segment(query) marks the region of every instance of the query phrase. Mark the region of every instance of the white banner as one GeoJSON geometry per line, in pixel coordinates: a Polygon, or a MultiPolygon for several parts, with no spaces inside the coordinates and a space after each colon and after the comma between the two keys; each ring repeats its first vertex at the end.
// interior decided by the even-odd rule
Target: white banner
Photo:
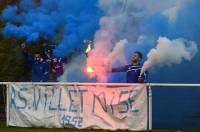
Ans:
{"type": "Polygon", "coordinates": [[[147,92],[145,84],[137,84],[139,85],[124,87],[126,86],[94,86],[84,85],[80,86],[52,85],[45,86],[37,85],[33,85],[11,84],[8,89],[7,96],[7,108],[8,116],[7,122],[9,126],[30,127],[45,127],[50,128],[54,127],[59,128],[66,127],[83,129],[85,128],[109,129],[114,130],[118,129],[141,130],[147,130],[148,124],[148,111],[147,92]]]}

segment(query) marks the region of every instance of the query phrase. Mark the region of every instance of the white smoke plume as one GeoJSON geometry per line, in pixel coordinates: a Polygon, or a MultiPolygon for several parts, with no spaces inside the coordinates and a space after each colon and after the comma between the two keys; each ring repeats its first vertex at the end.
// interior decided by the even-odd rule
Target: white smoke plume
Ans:
{"type": "Polygon", "coordinates": [[[76,82],[78,80],[80,82],[86,82],[88,81],[86,76],[84,76],[85,74],[84,75],[85,69],[85,67],[82,67],[85,65],[85,61],[86,57],[85,54],[81,54],[81,55],[74,57],[74,58],[71,62],[71,63],[65,65],[64,68],[65,69],[64,73],[58,80],[61,82],[76,82]]]}
{"type": "Polygon", "coordinates": [[[196,43],[192,41],[188,41],[184,39],[180,38],[180,39],[171,40],[165,37],[160,37],[157,42],[157,44],[156,48],[150,50],[150,51],[147,56],[149,58],[145,62],[142,69],[141,74],[143,73],[150,68],[156,65],[163,64],[168,64],[166,65],[175,64],[179,64],[184,60],[191,61],[192,59],[198,51],[197,45],[196,43]]]}
{"type": "Polygon", "coordinates": [[[117,61],[121,64],[123,65],[127,64],[127,61],[125,57],[124,50],[125,46],[128,42],[127,39],[122,39],[124,40],[120,40],[119,43],[118,41],[112,51],[108,56],[108,60],[107,62],[111,64],[112,64],[116,61],[117,61]]]}

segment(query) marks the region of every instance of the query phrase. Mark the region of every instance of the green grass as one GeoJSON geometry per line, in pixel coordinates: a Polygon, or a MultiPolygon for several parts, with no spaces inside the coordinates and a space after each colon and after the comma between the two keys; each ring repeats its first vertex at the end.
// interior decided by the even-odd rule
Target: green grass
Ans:
{"type": "MultiPolygon", "coordinates": [[[[108,130],[102,130],[86,129],[82,130],[84,129],[79,130],[79,129],[62,128],[27,128],[11,127],[7,127],[5,122],[0,121],[0,132],[131,132],[133,131],[123,130],[112,131],[108,130]]],[[[177,132],[177,130],[174,131],[170,130],[172,131],[166,130],[153,130],[151,131],[139,131],[142,132],[177,132]]],[[[197,131],[186,131],[189,132],[199,132],[197,131]]],[[[181,132],[186,132],[184,131],[178,131],[181,132]]]]}
{"type": "MultiPolygon", "coordinates": [[[[5,122],[0,122],[0,132],[24,132],[22,131],[27,132],[103,132],[101,131],[107,132],[111,132],[113,131],[105,130],[93,130],[89,129],[91,130],[87,129],[81,130],[77,129],[61,128],[49,128],[51,129],[47,128],[25,128],[11,127],[7,127],[5,122]]],[[[116,132],[128,132],[124,130],[125,131],[121,131],[119,130],[116,132]]]]}
{"type": "MultiPolygon", "coordinates": [[[[84,129],[79,130],[79,129],[62,128],[25,128],[11,127],[7,127],[5,122],[0,121],[0,132],[131,132],[133,131],[123,130],[112,131],[110,130],[102,130],[86,129],[82,130],[84,129]]],[[[151,132],[176,132],[178,131],[173,131],[161,130],[157,130],[155,131],[148,131],[151,132]]],[[[142,132],[148,132],[146,131],[139,131],[142,132]]],[[[181,132],[183,132],[182,130],[181,132]]]]}

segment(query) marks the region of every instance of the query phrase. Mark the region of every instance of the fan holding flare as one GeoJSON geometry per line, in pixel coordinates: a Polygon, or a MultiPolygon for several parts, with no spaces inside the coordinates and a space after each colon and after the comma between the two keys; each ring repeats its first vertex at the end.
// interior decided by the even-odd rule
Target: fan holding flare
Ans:
{"type": "Polygon", "coordinates": [[[121,67],[114,68],[108,67],[106,69],[107,72],[125,72],[127,73],[126,76],[127,81],[125,82],[130,83],[142,83],[146,82],[147,78],[147,72],[144,72],[142,75],[141,72],[142,67],[141,63],[142,57],[142,53],[138,51],[135,51],[132,56],[132,64],[123,66],[121,67]]]}

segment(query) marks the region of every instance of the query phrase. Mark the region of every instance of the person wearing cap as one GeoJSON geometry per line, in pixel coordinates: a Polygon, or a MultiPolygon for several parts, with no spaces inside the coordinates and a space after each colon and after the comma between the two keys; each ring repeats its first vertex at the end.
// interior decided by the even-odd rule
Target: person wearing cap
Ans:
{"type": "Polygon", "coordinates": [[[142,67],[141,63],[142,57],[142,53],[138,51],[135,51],[132,56],[132,64],[127,65],[120,67],[115,68],[107,67],[106,66],[106,71],[109,72],[126,72],[126,82],[129,83],[142,83],[146,82],[147,74],[147,72],[143,73],[145,74],[140,75],[140,74],[142,67]]]}

